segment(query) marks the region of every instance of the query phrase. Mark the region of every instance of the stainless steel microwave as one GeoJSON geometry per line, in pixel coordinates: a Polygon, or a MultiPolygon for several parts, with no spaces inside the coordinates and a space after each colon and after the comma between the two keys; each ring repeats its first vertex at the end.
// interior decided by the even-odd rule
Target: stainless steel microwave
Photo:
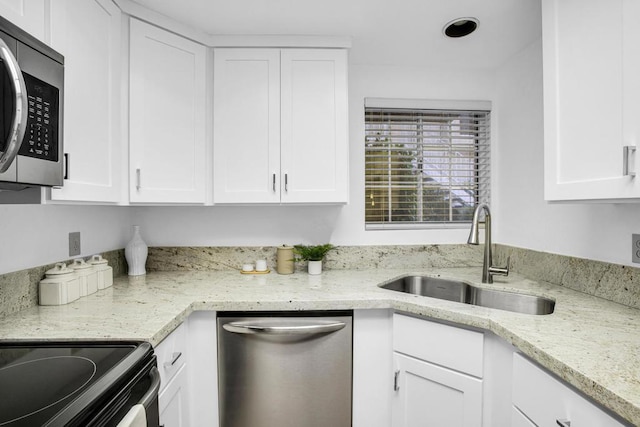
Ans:
{"type": "Polygon", "coordinates": [[[15,190],[35,186],[60,187],[63,183],[63,167],[64,159],[62,131],[63,107],[64,59],[62,55],[1,17],[0,18],[0,97],[1,102],[0,119],[0,190],[15,190]]]}

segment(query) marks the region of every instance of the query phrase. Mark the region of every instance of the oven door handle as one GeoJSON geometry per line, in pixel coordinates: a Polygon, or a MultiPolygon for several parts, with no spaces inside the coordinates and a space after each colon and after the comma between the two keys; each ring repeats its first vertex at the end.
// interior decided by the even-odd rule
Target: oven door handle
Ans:
{"type": "Polygon", "coordinates": [[[15,94],[15,101],[16,103],[11,125],[11,131],[6,143],[5,151],[0,157],[0,173],[4,172],[10,167],[18,152],[22,144],[27,124],[27,90],[22,73],[16,59],[5,42],[0,37],[0,56],[11,80],[15,94]]]}
{"type": "Polygon", "coordinates": [[[161,382],[159,372],[157,367],[153,367],[149,372],[152,381],[150,387],[138,403],[142,405],[146,408],[145,409],[149,408],[156,397],[157,397],[161,382]]]}

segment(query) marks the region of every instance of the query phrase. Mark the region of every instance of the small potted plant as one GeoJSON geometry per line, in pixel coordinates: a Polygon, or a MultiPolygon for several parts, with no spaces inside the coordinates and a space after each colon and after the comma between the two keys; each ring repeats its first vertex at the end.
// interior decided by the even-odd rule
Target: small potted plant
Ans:
{"type": "Polygon", "coordinates": [[[297,255],[294,260],[297,261],[308,261],[308,273],[312,275],[318,275],[322,273],[322,261],[327,253],[336,247],[330,244],[308,246],[299,244],[294,246],[293,252],[297,255]]]}

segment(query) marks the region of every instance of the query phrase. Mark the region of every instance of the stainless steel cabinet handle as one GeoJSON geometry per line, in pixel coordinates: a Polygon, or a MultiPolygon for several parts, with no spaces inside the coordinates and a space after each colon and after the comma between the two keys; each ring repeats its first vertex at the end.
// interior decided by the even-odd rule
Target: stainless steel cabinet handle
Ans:
{"type": "Polygon", "coordinates": [[[11,130],[5,146],[5,151],[0,157],[0,173],[5,172],[10,166],[17,154],[22,144],[27,124],[27,92],[25,83],[21,71],[15,58],[4,41],[0,38],[0,58],[8,72],[15,94],[15,109],[10,128],[11,130]]]}
{"type": "Polygon", "coordinates": [[[289,174],[285,173],[285,192],[288,192],[288,175],[289,174]]]}
{"type": "Polygon", "coordinates": [[[571,426],[571,422],[569,420],[563,419],[561,420],[556,420],[557,425],[561,427],[569,427],[571,426]]]}
{"type": "Polygon", "coordinates": [[[394,391],[399,391],[399,382],[400,370],[396,370],[394,373],[394,391]]]}
{"type": "Polygon", "coordinates": [[[141,170],[142,169],[138,168],[136,170],[136,190],[140,190],[141,186],[141,170]]]}
{"type": "Polygon", "coordinates": [[[182,353],[180,352],[176,352],[172,354],[172,358],[171,362],[165,362],[164,365],[166,367],[170,367],[174,365],[182,355],[182,353]]]}
{"type": "Polygon", "coordinates": [[[273,173],[272,178],[272,186],[273,192],[276,192],[276,175],[277,174],[273,173]]]}
{"type": "Polygon", "coordinates": [[[246,321],[236,322],[231,322],[223,325],[224,329],[230,332],[242,334],[256,334],[279,335],[317,334],[333,332],[344,328],[345,323],[340,321],[330,321],[311,323],[300,323],[293,320],[289,323],[261,322],[246,321]]]}
{"type": "Polygon", "coordinates": [[[70,175],[70,153],[64,153],[64,175],[63,179],[68,180],[70,175]]]}
{"type": "Polygon", "coordinates": [[[157,396],[160,386],[161,381],[160,380],[160,375],[158,370],[155,366],[150,370],[149,374],[152,380],[150,387],[147,391],[143,396],[139,402],[141,404],[146,408],[150,408],[149,407],[157,396]]]}
{"type": "Polygon", "coordinates": [[[636,147],[634,146],[624,146],[623,149],[623,176],[626,176],[635,177],[636,175],[635,171],[631,171],[630,168],[630,161],[631,153],[635,153],[636,151],[636,147]]]}

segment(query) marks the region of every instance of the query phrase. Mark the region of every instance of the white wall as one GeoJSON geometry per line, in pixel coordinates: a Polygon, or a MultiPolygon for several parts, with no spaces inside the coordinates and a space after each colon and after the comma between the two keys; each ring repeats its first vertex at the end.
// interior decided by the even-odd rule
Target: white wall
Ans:
{"type": "Polygon", "coordinates": [[[79,231],[81,235],[81,255],[86,257],[96,253],[123,248],[130,237],[130,214],[127,208],[120,207],[37,205],[0,205],[0,274],[11,272],[68,259],[68,233],[79,231]]]}
{"type": "Polygon", "coordinates": [[[468,99],[491,100],[494,94],[494,72],[473,70],[440,69],[436,66],[425,68],[362,65],[350,63],[349,74],[350,134],[350,204],[343,206],[258,206],[230,207],[219,206],[199,208],[187,207],[144,207],[134,208],[133,221],[143,225],[142,234],[149,244],[157,246],[168,245],[208,245],[212,246],[239,245],[269,245],[330,242],[339,245],[465,243],[468,236],[468,229],[404,231],[364,231],[364,97],[418,98],[429,99],[468,99]]]}
{"type": "Polygon", "coordinates": [[[500,136],[497,162],[499,178],[496,189],[499,194],[495,242],[547,252],[623,264],[631,266],[631,233],[640,233],[640,204],[551,204],[544,201],[543,190],[543,128],[542,61],[541,42],[538,41],[507,63],[498,73],[497,96],[494,110],[500,119],[496,127],[500,136]]]}

